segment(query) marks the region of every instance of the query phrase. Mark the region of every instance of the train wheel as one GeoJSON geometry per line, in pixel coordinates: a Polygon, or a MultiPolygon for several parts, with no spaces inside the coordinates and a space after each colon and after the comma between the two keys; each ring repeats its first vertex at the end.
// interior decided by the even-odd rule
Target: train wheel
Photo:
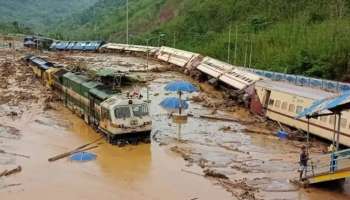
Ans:
{"type": "Polygon", "coordinates": [[[123,140],[118,140],[116,144],[118,147],[123,147],[127,145],[127,141],[123,140]]]}
{"type": "Polygon", "coordinates": [[[138,138],[133,138],[135,139],[130,139],[129,143],[133,145],[138,145],[139,141],[138,138]]]}
{"type": "Polygon", "coordinates": [[[149,138],[144,138],[143,141],[143,143],[148,144],[152,143],[151,142],[151,139],[149,138]]]}
{"type": "Polygon", "coordinates": [[[113,139],[111,135],[110,134],[106,134],[106,138],[108,143],[112,144],[113,143],[113,139]]]}

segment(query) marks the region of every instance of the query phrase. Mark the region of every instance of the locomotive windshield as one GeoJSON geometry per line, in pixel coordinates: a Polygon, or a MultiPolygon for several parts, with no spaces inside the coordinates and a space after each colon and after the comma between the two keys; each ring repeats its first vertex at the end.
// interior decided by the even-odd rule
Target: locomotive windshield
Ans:
{"type": "Polygon", "coordinates": [[[117,107],[115,110],[115,116],[117,119],[121,119],[130,118],[131,116],[131,114],[129,106],[124,106],[120,107],[117,107]]]}
{"type": "Polygon", "coordinates": [[[136,117],[140,117],[147,116],[148,114],[148,105],[146,104],[140,104],[136,105],[132,105],[133,116],[134,115],[136,117]]]}

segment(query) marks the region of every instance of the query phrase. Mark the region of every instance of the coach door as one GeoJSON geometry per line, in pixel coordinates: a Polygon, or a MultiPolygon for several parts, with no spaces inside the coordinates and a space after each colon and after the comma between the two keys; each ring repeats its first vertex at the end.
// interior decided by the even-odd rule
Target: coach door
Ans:
{"type": "Polygon", "coordinates": [[[269,102],[271,94],[271,90],[264,90],[263,99],[263,107],[266,108],[268,107],[269,102]]]}

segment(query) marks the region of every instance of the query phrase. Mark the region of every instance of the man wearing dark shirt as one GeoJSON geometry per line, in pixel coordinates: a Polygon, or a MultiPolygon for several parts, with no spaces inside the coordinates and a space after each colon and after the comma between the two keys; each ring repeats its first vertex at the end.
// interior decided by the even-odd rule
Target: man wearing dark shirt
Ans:
{"type": "Polygon", "coordinates": [[[299,170],[300,174],[300,180],[301,182],[302,178],[304,172],[306,177],[307,169],[307,164],[309,157],[308,159],[308,154],[306,150],[306,147],[304,146],[302,146],[300,156],[300,166],[299,170]]]}

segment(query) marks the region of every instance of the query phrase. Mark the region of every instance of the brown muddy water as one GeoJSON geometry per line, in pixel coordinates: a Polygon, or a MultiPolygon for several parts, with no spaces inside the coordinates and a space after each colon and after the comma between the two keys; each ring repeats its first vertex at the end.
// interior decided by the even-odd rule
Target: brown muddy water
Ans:
{"type": "MultiPolygon", "coordinates": [[[[164,72],[155,74],[139,74],[154,77],[146,84],[150,92],[151,112],[153,119],[153,139],[151,144],[143,144],[121,148],[101,142],[98,149],[91,151],[97,155],[96,161],[79,163],[64,159],[51,163],[46,160],[50,157],[65,152],[98,138],[98,134],[59,103],[52,104],[55,109],[45,110],[39,96],[39,102],[29,102],[21,106],[22,111],[20,116],[0,115],[0,149],[28,155],[29,159],[16,156],[0,154],[0,171],[22,165],[22,172],[8,177],[0,178],[0,199],[12,200],[57,199],[99,199],[103,200],[116,199],[169,199],[173,200],[210,199],[290,199],[307,200],[350,199],[350,184],[348,180],[343,187],[324,187],[301,189],[290,183],[289,179],[297,177],[296,170],[300,143],[295,141],[280,141],[275,136],[248,133],[244,131],[245,126],[237,122],[224,122],[195,118],[190,118],[187,124],[183,126],[180,139],[176,133],[176,126],[172,124],[165,111],[158,106],[159,102],[167,96],[175,95],[162,90],[166,83],[172,80],[188,78],[177,72],[164,72]],[[222,179],[204,176],[207,169],[225,175],[229,179],[222,179]]],[[[109,56],[91,55],[85,59],[79,55],[79,60],[86,63],[93,62],[103,65],[112,65],[108,60],[128,60],[128,57],[109,56]]],[[[212,109],[205,107],[200,103],[190,102],[190,111],[194,116],[213,113],[212,109]]],[[[232,116],[231,113],[218,110],[216,116],[232,116]]],[[[32,91],[45,90],[39,86],[32,91]]],[[[319,150],[316,146],[313,153],[318,154],[319,150]]],[[[2,105],[1,110],[7,109],[7,105],[2,105]]],[[[187,94],[188,98],[199,94],[187,94]]],[[[146,95],[146,87],[141,90],[146,95]]],[[[138,57],[136,62],[143,62],[138,57]]],[[[74,59],[73,55],[67,59],[74,59]]]]}

